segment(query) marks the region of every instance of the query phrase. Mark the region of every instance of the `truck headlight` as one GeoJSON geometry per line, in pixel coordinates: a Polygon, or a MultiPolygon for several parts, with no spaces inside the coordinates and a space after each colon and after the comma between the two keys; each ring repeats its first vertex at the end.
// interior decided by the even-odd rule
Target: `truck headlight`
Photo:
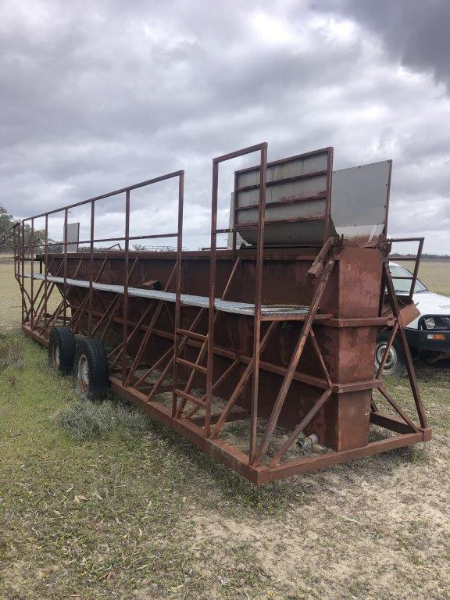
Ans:
{"type": "Polygon", "coordinates": [[[425,327],[428,329],[434,329],[436,325],[436,323],[434,317],[428,317],[424,319],[425,327]]]}

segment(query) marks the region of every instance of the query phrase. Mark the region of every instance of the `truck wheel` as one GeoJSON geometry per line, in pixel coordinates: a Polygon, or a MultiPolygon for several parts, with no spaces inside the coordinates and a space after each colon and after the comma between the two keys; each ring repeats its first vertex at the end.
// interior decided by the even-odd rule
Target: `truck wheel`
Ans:
{"type": "Polygon", "coordinates": [[[89,399],[93,400],[101,398],[106,394],[109,384],[109,368],[108,364],[107,353],[102,343],[98,339],[84,338],[78,342],[74,363],[74,371],[73,375],[74,379],[75,390],[78,396],[84,399],[89,399]]]}
{"type": "Polygon", "coordinates": [[[74,357],[76,349],[76,344],[74,335],[72,331],[69,327],[57,326],[58,327],[53,327],[50,333],[48,349],[48,358],[50,366],[62,375],[66,375],[72,372],[74,357]]]}
{"type": "MultiPolygon", "coordinates": [[[[399,339],[396,337],[392,345],[383,370],[383,375],[388,376],[404,376],[406,372],[406,367],[403,353],[399,339]]],[[[386,349],[391,332],[389,331],[383,331],[378,335],[375,356],[375,367],[377,371],[384,356],[385,349],[386,349]]]]}

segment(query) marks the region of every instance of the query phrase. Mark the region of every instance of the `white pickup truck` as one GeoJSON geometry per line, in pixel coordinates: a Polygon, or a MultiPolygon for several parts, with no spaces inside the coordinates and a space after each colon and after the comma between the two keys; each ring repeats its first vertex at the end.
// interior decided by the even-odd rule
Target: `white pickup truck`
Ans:
{"type": "MultiPolygon", "coordinates": [[[[417,279],[414,293],[413,300],[421,314],[405,328],[407,339],[412,355],[427,359],[431,358],[436,359],[450,357],[450,298],[432,292],[421,282],[417,279]]],[[[400,375],[406,370],[400,341],[398,337],[393,344],[385,365],[384,375],[400,375]]],[[[394,262],[390,262],[389,266],[395,289],[398,295],[404,294],[408,296],[412,280],[404,279],[412,274],[404,267],[394,262]]],[[[382,358],[390,335],[390,331],[381,331],[378,337],[375,358],[375,365],[378,366],[382,358]]]]}

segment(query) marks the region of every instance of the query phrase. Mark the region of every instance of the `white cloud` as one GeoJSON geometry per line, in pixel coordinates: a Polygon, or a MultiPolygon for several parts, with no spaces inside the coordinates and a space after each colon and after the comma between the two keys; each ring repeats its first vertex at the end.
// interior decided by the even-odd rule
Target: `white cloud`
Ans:
{"type": "MultiPolygon", "coordinates": [[[[400,235],[413,232],[427,235],[425,251],[450,253],[449,227],[450,151],[450,103],[443,75],[438,76],[430,52],[424,50],[424,61],[403,61],[375,16],[365,14],[349,2],[330,2],[328,13],[324,3],[312,9],[307,2],[281,1],[211,3],[206,0],[128,3],[103,1],[65,3],[57,1],[15,3],[9,0],[0,6],[0,75],[2,83],[0,122],[0,173],[2,180],[0,202],[18,217],[36,213],[182,168],[186,169],[185,246],[195,247],[208,244],[212,156],[266,140],[272,159],[329,145],[335,146],[335,166],[339,168],[393,157],[394,163],[389,233],[400,235]]],[[[146,229],[161,226],[174,215],[173,195],[154,192],[150,213],[143,208],[147,197],[135,195],[137,221],[146,229]]],[[[120,230],[119,201],[113,200],[101,212],[102,236],[120,230]]],[[[222,220],[226,222],[226,208],[232,183],[231,168],[221,170],[222,220]]],[[[417,29],[409,14],[403,26],[417,29]]]]}

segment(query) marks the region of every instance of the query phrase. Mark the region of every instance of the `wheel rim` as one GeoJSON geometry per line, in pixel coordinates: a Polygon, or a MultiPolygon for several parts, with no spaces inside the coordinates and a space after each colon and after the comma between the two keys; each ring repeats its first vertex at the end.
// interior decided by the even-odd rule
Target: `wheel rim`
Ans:
{"type": "Polygon", "coordinates": [[[52,358],[54,367],[59,370],[60,364],[60,351],[59,344],[55,343],[53,347],[53,354],[52,358]]]}
{"type": "MultiPolygon", "coordinates": [[[[392,345],[389,351],[386,361],[385,366],[383,371],[388,373],[394,370],[397,365],[398,361],[398,356],[397,351],[393,345],[392,345]]],[[[378,369],[382,361],[387,346],[387,342],[383,342],[377,345],[375,361],[376,366],[378,369]]]]}
{"type": "Polygon", "coordinates": [[[77,371],[77,383],[79,391],[83,393],[87,392],[89,385],[89,367],[87,359],[85,355],[81,355],[78,362],[77,371]]]}

